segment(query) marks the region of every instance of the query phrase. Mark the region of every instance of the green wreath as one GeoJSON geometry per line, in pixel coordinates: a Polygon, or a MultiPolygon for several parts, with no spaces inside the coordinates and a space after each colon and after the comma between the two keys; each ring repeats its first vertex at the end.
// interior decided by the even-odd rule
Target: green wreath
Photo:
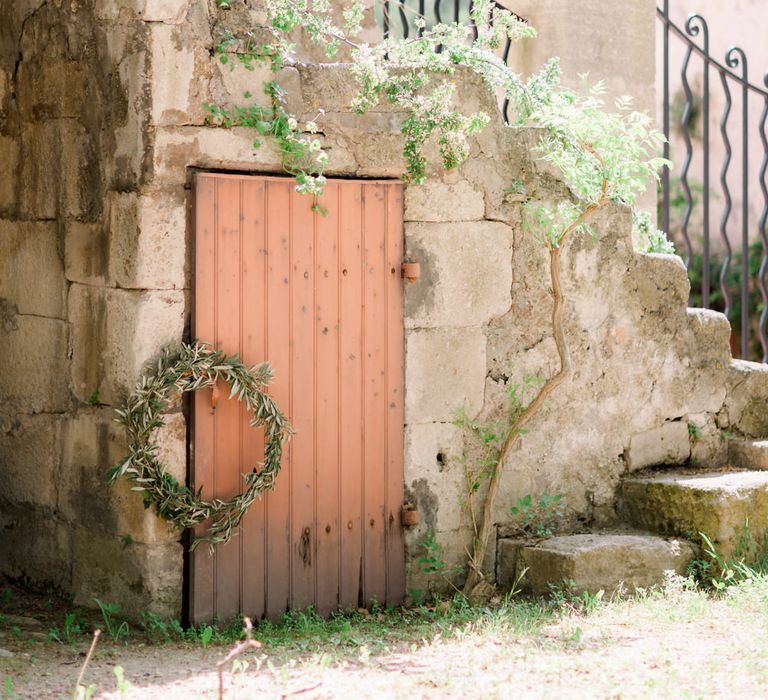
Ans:
{"type": "Polygon", "coordinates": [[[118,422],[125,426],[129,445],[127,457],[110,471],[109,480],[113,484],[121,475],[134,483],[133,490],[142,492],[146,508],[154,504],[158,514],[181,529],[190,528],[210,520],[211,524],[205,536],[195,539],[191,545],[192,551],[200,542],[206,542],[210,548],[228,541],[251,505],[264,491],[273,489],[281,464],[283,445],[293,431],[273,399],[265,390],[272,378],[271,367],[266,363],[247,368],[236,355],[228,357],[205,344],[196,342],[192,344],[182,344],[179,354],[173,358],[167,351],[159,358],[154,376],[143,376],[123,409],[116,410],[118,422]],[[250,423],[252,427],[265,426],[265,448],[263,465],[244,475],[245,491],[228,500],[203,500],[202,489],[195,492],[179,482],[167,472],[157,455],[158,447],[151,441],[152,433],[163,425],[162,413],[166,410],[172,394],[214,387],[219,379],[225,379],[230,388],[230,397],[244,402],[252,417],[250,423]]]}

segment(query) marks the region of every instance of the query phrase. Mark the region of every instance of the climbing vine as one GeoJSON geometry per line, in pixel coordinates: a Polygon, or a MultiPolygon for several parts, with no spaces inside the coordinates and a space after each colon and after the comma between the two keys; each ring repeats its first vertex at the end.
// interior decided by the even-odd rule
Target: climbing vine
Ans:
{"type": "MultiPolygon", "coordinates": [[[[647,115],[632,110],[630,98],[621,98],[607,111],[601,82],[576,91],[561,86],[559,61],[555,58],[525,81],[495,53],[507,40],[514,42],[535,37],[535,30],[514,14],[487,0],[474,0],[469,24],[443,23],[428,26],[423,17],[416,17],[417,33],[409,39],[388,38],[372,45],[356,39],[365,13],[360,0],[353,0],[342,12],[343,21],[337,24],[331,0],[264,0],[267,22],[260,27],[272,40],[258,45],[250,33],[243,36],[227,35],[220,54],[223,62],[232,54],[247,68],[257,61],[269,61],[275,73],[293,62],[295,33],[302,32],[333,58],[343,45],[349,52],[348,71],[359,87],[351,106],[360,115],[383,100],[401,109],[406,169],[404,180],[419,185],[427,175],[427,144],[437,144],[443,167],[450,169],[459,166],[469,155],[469,139],[484,128],[491,118],[484,112],[465,113],[457,107],[456,82],[451,79],[460,68],[478,74],[495,93],[505,95],[513,110],[513,126],[534,125],[541,130],[535,155],[557,167],[571,195],[555,205],[528,200],[524,205],[525,226],[548,253],[552,304],[551,326],[559,358],[559,369],[542,383],[532,401],[509,418],[493,462],[487,468],[488,487],[482,505],[473,505],[474,539],[463,593],[471,596],[485,584],[482,568],[493,522],[493,510],[505,464],[517,442],[548,397],[571,376],[571,359],[563,324],[565,304],[561,268],[562,249],[575,234],[596,235],[591,225],[597,213],[612,203],[634,207],[638,195],[666,161],[656,156],[663,141],[647,115]]],[[[303,126],[287,113],[275,83],[267,84],[272,108],[207,106],[213,122],[225,126],[252,126],[260,136],[271,136],[279,146],[286,169],[296,177],[298,190],[316,195],[323,190],[326,159],[316,134],[323,115],[303,126]]],[[[645,237],[663,244],[643,219],[645,237]]]]}

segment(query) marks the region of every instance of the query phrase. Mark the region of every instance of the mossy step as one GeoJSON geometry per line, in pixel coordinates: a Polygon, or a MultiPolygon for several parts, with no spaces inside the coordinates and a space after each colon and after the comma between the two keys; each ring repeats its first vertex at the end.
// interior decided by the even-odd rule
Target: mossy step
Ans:
{"type": "Polygon", "coordinates": [[[680,536],[697,540],[701,532],[712,538],[722,555],[730,557],[739,553],[747,522],[752,539],[759,545],[768,533],[768,471],[730,469],[725,471],[699,473],[675,471],[625,479],[622,484],[620,509],[625,520],[635,526],[663,534],[680,536]]]}
{"type": "Polygon", "coordinates": [[[735,467],[754,470],[768,470],[768,440],[742,440],[734,439],[729,441],[728,449],[729,459],[730,463],[735,467]]]}
{"type": "Polygon", "coordinates": [[[663,583],[665,571],[670,570],[682,575],[686,574],[688,565],[697,555],[697,548],[689,541],[667,538],[645,533],[598,532],[553,537],[534,544],[527,544],[518,540],[500,539],[497,560],[497,578],[500,586],[509,588],[517,582],[521,571],[528,569],[519,583],[523,590],[536,594],[547,594],[551,588],[567,582],[570,590],[577,594],[584,592],[595,593],[602,589],[608,595],[618,590],[632,591],[638,588],[646,588],[663,583]]]}

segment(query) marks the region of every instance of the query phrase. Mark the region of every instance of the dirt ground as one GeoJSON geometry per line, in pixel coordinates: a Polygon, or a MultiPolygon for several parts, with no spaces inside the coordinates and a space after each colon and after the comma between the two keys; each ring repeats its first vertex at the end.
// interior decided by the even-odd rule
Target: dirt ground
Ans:
{"type": "MultiPolygon", "coordinates": [[[[351,621],[338,629],[311,622],[286,632],[276,627],[255,634],[265,641],[263,648],[238,657],[247,663],[226,664],[224,697],[229,698],[551,698],[768,698],[768,581],[762,580],[733,588],[723,598],[677,588],[630,599],[586,606],[566,602],[548,614],[527,603],[514,601],[494,609],[448,610],[428,624],[380,616],[384,622],[351,621]]],[[[225,656],[232,643],[203,646],[198,642],[149,643],[136,634],[115,644],[105,632],[85,673],[84,684],[94,687],[93,698],[160,698],[167,700],[218,697],[217,661],[225,656]],[[121,665],[129,685],[119,690],[114,668],[121,665]]],[[[90,638],[84,632],[73,644],[50,641],[46,627],[56,618],[57,608],[31,607],[28,618],[38,623],[13,623],[19,613],[6,613],[0,626],[0,698],[71,698],[90,638]]]]}

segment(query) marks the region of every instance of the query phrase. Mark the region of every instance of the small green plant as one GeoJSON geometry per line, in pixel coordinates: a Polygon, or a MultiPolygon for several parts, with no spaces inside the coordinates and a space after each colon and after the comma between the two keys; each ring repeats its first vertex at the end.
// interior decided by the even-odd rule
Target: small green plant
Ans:
{"type": "Polygon", "coordinates": [[[120,665],[116,665],[113,670],[116,677],[117,685],[117,690],[121,699],[125,694],[133,685],[125,679],[124,670],[120,665]]]}
{"type": "Polygon", "coordinates": [[[123,548],[126,548],[132,544],[133,544],[133,540],[131,534],[128,533],[121,536],[120,539],[123,548]]]}
{"type": "Polygon", "coordinates": [[[10,587],[6,587],[3,591],[2,596],[2,601],[4,604],[8,604],[11,600],[13,595],[12,589],[10,587]]]}
{"type": "Polygon", "coordinates": [[[95,388],[92,393],[88,399],[88,404],[92,406],[96,406],[100,404],[99,389],[95,388]]]}
{"type": "Polygon", "coordinates": [[[123,637],[127,637],[129,633],[129,628],[128,623],[124,620],[119,620],[120,606],[116,604],[107,603],[103,602],[98,599],[94,599],[100,609],[104,623],[106,631],[115,642],[119,641],[123,637]]]}
{"type": "Polygon", "coordinates": [[[510,514],[519,519],[521,529],[538,537],[550,537],[555,534],[565,513],[564,501],[561,494],[552,495],[544,493],[535,501],[530,493],[521,498],[517,497],[517,505],[510,507],[510,514]]]}
{"type": "Polygon", "coordinates": [[[17,695],[14,688],[14,684],[12,678],[9,676],[5,676],[3,685],[3,689],[2,700],[16,700],[18,696],[17,695]]]}
{"type": "Polygon", "coordinates": [[[700,426],[694,423],[688,422],[687,426],[689,437],[694,440],[698,440],[701,439],[702,433],[700,426]]]}
{"type": "Polygon", "coordinates": [[[594,593],[585,590],[580,593],[576,593],[576,583],[571,579],[565,579],[557,584],[550,584],[549,587],[552,600],[556,607],[566,609],[579,614],[587,615],[595,612],[603,600],[605,592],[601,589],[594,593]]]}
{"type": "Polygon", "coordinates": [[[713,540],[706,533],[698,533],[704,548],[705,558],[693,561],[689,569],[691,575],[703,586],[721,592],[732,586],[753,581],[768,571],[768,532],[763,538],[762,543],[756,540],[751,530],[748,519],[746,519],[739,538],[733,558],[727,558],[721,554],[713,540]]]}
{"type": "Polygon", "coordinates": [[[460,567],[456,566],[448,566],[444,559],[442,548],[435,538],[432,528],[429,528],[422,539],[417,544],[423,548],[424,552],[417,560],[422,572],[429,575],[440,576],[444,578],[450,582],[450,576],[460,571],[460,567]]]}
{"type": "Polygon", "coordinates": [[[66,614],[63,623],[61,630],[55,625],[48,631],[48,639],[64,644],[73,644],[83,633],[85,623],[82,612],[77,609],[66,614]]]}

